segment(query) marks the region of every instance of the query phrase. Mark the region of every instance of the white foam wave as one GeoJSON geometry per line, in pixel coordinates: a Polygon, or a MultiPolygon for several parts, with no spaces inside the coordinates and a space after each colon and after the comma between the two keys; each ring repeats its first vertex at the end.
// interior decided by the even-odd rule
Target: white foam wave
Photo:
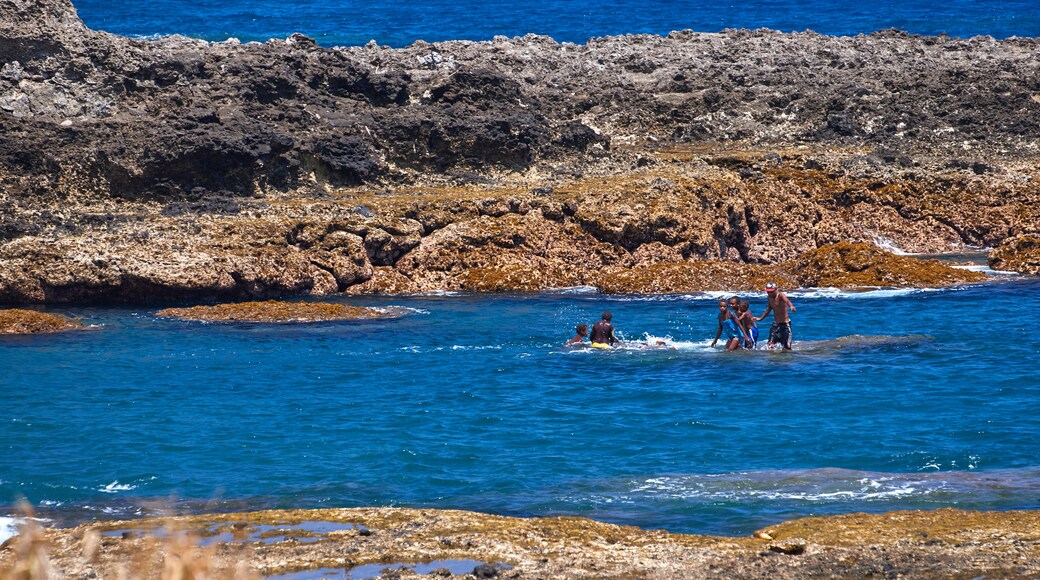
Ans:
{"type": "Polygon", "coordinates": [[[589,286],[578,286],[548,289],[543,293],[547,294],[580,295],[595,294],[599,293],[599,289],[593,286],[589,286]]]}
{"type": "Polygon", "coordinates": [[[0,544],[19,533],[19,527],[25,523],[25,518],[0,517],[0,544]]]}
{"type": "Polygon", "coordinates": [[[929,292],[936,292],[944,290],[939,288],[903,288],[881,287],[867,287],[852,290],[827,287],[809,288],[792,290],[787,292],[788,296],[800,298],[826,298],[859,299],[890,298],[929,292]]]}
{"type": "Polygon", "coordinates": [[[909,254],[898,246],[890,239],[884,236],[878,235],[873,238],[873,241],[876,246],[884,250],[894,254],[904,256],[909,254]]]}
{"type": "Polygon", "coordinates": [[[981,272],[991,276],[1004,276],[1008,277],[1021,276],[1020,272],[995,270],[986,265],[971,265],[963,264],[961,265],[953,265],[954,268],[972,271],[981,272]]]}
{"type": "Polygon", "coordinates": [[[104,493],[109,493],[113,494],[122,491],[129,491],[137,488],[137,486],[129,484],[120,484],[118,480],[116,480],[96,490],[104,493]]]}
{"type": "Polygon", "coordinates": [[[496,345],[474,346],[454,345],[451,348],[451,350],[461,350],[465,351],[472,350],[501,350],[503,347],[496,345]]]}
{"type": "Polygon", "coordinates": [[[429,310],[405,306],[389,305],[391,306],[375,306],[370,308],[384,314],[393,315],[403,315],[407,313],[422,314],[429,314],[429,310]]]}

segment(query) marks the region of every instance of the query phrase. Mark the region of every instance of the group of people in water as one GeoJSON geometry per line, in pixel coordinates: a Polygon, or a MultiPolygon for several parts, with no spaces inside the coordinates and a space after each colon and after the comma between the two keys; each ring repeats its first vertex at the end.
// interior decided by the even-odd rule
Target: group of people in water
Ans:
{"type": "MultiPolygon", "coordinates": [[[[773,321],[766,346],[771,349],[779,347],[785,350],[792,350],[792,335],[790,313],[797,310],[785,293],[781,292],[775,282],[769,282],[764,287],[767,297],[767,308],[761,316],[756,317],[751,314],[749,301],[743,300],[736,296],[718,301],[718,330],[711,346],[715,347],[725,333],[725,350],[753,349],[757,347],[759,334],[756,322],[763,321],[772,311],[773,321]]],[[[584,346],[586,335],[590,340],[590,347],[600,349],[611,349],[624,343],[615,336],[615,328],[611,322],[612,314],[608,311],[604,311],[600,321],[593,324],[590,337],[587,324],[577,324],[575,336],[566,342],[565,346],[584,346]]],[[[653,348],[667,345],[664,341],[657,341],[653,348]]]]}

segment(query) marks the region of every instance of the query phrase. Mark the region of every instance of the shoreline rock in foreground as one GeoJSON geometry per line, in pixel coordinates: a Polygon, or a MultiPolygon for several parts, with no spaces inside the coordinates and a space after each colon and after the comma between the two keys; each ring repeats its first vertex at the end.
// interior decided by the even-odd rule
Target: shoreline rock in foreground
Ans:
{"type": "Polygon", "coordinates": [[[1017,236],[1040,234],[1040,172],[1036,136],[1040,131],[1040,39],[919,37],[891,30],[852,38],[761,30],[608,37],[577,46],[533,35],[487,42],[418,42],[401,50],[378,46],[323,48],[301,35],[260,44],[210,43],[178,36],[145,41],[88,30],[68,0],[0,0],[0,302],[8,304],[247,300],[353,292],[454,290],[523,291],[583,283],[598,271],[629,278],[670,272],[672,263],[722,262],[771,267],[827,245],[845,241],[891,245],[912,253],[998,246],[1017,236]]]}
{"type": "Polygon", "coordinates": [[[85,325],[76,321],[61,316],[29,310],[19,309],[0,309],[0,335],[22,335],[55,333],[83,329],[85,325]]]}
{"type": "MultiPolygon", "coordinates": [[[[21,536],[0,552],[0,573],[46,548],[53,570],[65,577],[115,577],[117,571],[130,569],[135,577],[154,576],[163,565],[168,570],[206,570],[217,577],[246,578],[319,569],[340,572],[364,565],[412,564],[448,560],[469,560],[477,577],[526,578],[602,578],[606,577],[699,578],[913,577],[917,578],[1034,577],[1040,573],[1040,511],[977,512],[948,509],[845,515],[794,520],[763,529],[748,537],[719,537],[677,534],[608,524],[577,517],[514,518],[451,510],[387,508],[358,508],[219,514],[121,522],[96,522],[65,530],[43,530],[21,536]],[[210,547],[196,548],[191,538],[210,547]],[[165,540],[152,540],[148,535],[166,536],[165,540]]],[[[391,570],[385,577],[412,577],[409,571],[391,570]]]]}
{"type": "Polygon", "coordinates": [[[399,317],[400,313],[384,309],[315,302],[285,302],[273,301],[239,303],[164,309],[156,313],[157,316],[200,321],[219,322],[299,323],[356,320],[399,317]]]}

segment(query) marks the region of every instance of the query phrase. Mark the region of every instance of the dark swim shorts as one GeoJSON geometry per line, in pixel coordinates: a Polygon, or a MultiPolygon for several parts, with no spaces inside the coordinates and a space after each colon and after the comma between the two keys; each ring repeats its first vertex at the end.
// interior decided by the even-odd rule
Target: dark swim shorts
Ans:
{"type": "Polygon", "coordinates": [[[792,332],[790,322],[774,322],[771,327],[770,331],[769,340],[770,343],[779,344],[786,349],[792,349],[792,332]]]}

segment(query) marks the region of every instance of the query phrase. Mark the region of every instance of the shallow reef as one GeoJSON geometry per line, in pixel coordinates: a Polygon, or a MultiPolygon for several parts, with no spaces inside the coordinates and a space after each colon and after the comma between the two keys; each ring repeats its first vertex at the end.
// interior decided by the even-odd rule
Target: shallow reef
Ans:
{"type": "Polygon", "coordinates": [[[15,335],[63,332],[85,328],[85,324],[57,315],[30,310],[18,309],[5,309],[0,311],[0,335],[15,335]]]}
{"type": "Polygon", "coordinates": [[[398,316],[401,314],[389,310],[329,303],[313,302],[291,302],[268,300],[269,301],[196,306],[184,308],[169,308],[158,311],[156,316],[214,322],[315,322],[386,318],[398,316]]]}

